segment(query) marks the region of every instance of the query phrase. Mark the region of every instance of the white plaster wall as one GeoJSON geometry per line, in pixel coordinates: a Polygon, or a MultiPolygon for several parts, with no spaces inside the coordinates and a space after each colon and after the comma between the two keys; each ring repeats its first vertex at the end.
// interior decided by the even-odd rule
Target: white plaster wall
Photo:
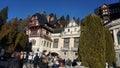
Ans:
{"type": "Polygon", "coordinates": [[[51,48],[48,46],[48,48],[46,44],[44,47],[44,41],[49,42],[49,44],[48,45],[51,43],[52,43],[52,42],[40,37],[32,37],[28,39],[30,40],[29,41],[33,39],[37,40],[36,41],[36,44],[34,45],[32,45],[32,49],[35,53],[36,52],[38,48],[40,53],[41,52],[44,50],[51,51],[51,48]]]}

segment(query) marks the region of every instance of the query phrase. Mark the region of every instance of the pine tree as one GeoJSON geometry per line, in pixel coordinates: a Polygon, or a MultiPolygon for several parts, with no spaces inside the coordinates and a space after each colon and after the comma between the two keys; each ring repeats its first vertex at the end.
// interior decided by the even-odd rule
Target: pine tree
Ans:
{"type": "Polygon", "coordinates": [[[65,26],[65,17],[63,16],[60,17],[60,22],[63,26],[64,29],[65,26]]]}
{"type": "Polygon", "coordinates": [[[43,11],[42,15],[41,13],[42,19],[41,19],[45,24],[47,22],[46,11],[43,11]]]}
{"type": "Polygon", "coordinates": [[[50,18],[49,17],[50,21],[54,22],[58,21],[57,20],[56,14],[52,13],[49,14],[50,18]]]}
{"type": "Polygon", "coordinates": [[[8,17],[8,7],[3,8],[0,12],[0,30],[2,26],[5,22],[6,24],[6,21],[8,17]]]}
{"type": "Polygon", "coordinates": [[[93,15],[89,15],[86,17],[85,18],[81,24],[81,31],[80,40],[80,44],[78,50],[78,56],[79,54],[78,59],[81,60],[82,60],[82,64],[85,66],[92,68],[105,68],[105,62],[106,64],[105,56],[106,58],[105,50],[106,52],[105,35],[104,28],[100,18],[97,16],[95,15],[91,16],[93,15]]]}
{"type": "Polygon", "coordinates": [[[76,19],[73,15],[73,20],[77,21],[76,20],[76,19]]]}
{"type": "Polygon", "coordinates": [[[80,22],[79,16],[76,21],[79,26],[80,22]]]}
{"type": "Polygon", "coordinates": [[[66,26],[69,24],[70,18],[68,14],[66,17],[66,26]]]}

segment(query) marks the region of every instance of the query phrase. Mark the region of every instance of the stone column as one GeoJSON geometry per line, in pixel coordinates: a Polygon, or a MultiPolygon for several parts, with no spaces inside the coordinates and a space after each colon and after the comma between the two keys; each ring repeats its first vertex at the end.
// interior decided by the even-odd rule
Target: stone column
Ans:
{"type": "Polygon", "coordinates": [[[74,54],[72,49],[74,46],[74,38],[72,36],[70,39],[70,53],[69,51],[70,55],[69,53],[70,60],[72,60],[73,62],[74,54]]]}
{"type": "Polygon", "coordinates": [[[114,42],[115,46],[118,45],[117,33],[118,32],[114,29],[113,28],[113,32],[114,42]]]}
{"type": "Polygon", "coordinates": [[[70,48],[74,46],[74,38],[70,38],[70,48]]]}

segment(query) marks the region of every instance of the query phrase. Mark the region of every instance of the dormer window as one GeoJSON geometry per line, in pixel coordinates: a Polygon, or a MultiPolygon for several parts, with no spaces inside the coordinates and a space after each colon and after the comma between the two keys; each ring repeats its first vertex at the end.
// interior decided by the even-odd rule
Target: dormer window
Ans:
{"type": "Polygon", "coordinates": [[[107,8],[109,7],[105,4],[100,8],[107,8]]]}
{"type": "Polygon", "coordinates": [[[107,9],[106,9],[104,10],[103,11],[103,12],[107,12],[107,9]]]}

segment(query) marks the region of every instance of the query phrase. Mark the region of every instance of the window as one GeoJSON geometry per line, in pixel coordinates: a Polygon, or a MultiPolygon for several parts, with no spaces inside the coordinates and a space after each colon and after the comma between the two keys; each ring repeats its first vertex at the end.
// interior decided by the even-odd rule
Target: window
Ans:
{"type": "Polygon", "coordinates": [[[37,29],[32,29],[31,32],[32,37],[33,36],[37,35],[37,29]]]}
{"type": "Polygon", "coordinates": [[[77,28],[75,28],[75,31],[77,31],[77,28]]]}
{"type": "Polygon", "coordinates": [[[74,48],[78,48],[79,42],[79,38],[77,37],[75,38],[74,39],[74,48]]]}
{"type": "Polygon", "coordinates": [[[68,32],[70,32],[70,29],[68,29],[68,32]]]}
{"type": "Polygon", "coordinates": [[[63,49],[64,48],[69,48],[69,38],[65,38],[64,41],[63,49]]]}
{"type": "Polygon", "coordinates": [[[47,42],[47,48],[49,46],[49,42],[47,42]]]}
{"type": "Polygon", "coordinates": [[[44,47],[46,45],[46,41],[44,41],[44,47]]]}
{"type": "Polygon", "coordinates": [[[35,45],[36,44],[36,40],[34,39],[31,40],[32,45],[35,45]]]}
{"type": "Polygon", "coordinates": [[[42,41],[41,45],[43,45],[44,42],[42,41]]]}
{"type": "Polygon", "coordinates": [[[77,56],[78,54],[76,51],[75,55],[77,56]]]}
{"type": "Polygon", "coordinates": [[[51,42],[49,47],[51,48],[51,42]]]}
{"type": "Polygon", "coordinates": [[[118,42],[119,46],[120,44],[120,30],[117,34],[118,42]]]}
{"type": "Polygon", "coordinates": [[[108,14],[108,10],[106,8],[104,11],[103,9],[103,14],[108,14]]]}
{"type": "Polygon", "coordinates": [[[58,48],[58,39],[54,39],[53,48],[58,48]]]}

